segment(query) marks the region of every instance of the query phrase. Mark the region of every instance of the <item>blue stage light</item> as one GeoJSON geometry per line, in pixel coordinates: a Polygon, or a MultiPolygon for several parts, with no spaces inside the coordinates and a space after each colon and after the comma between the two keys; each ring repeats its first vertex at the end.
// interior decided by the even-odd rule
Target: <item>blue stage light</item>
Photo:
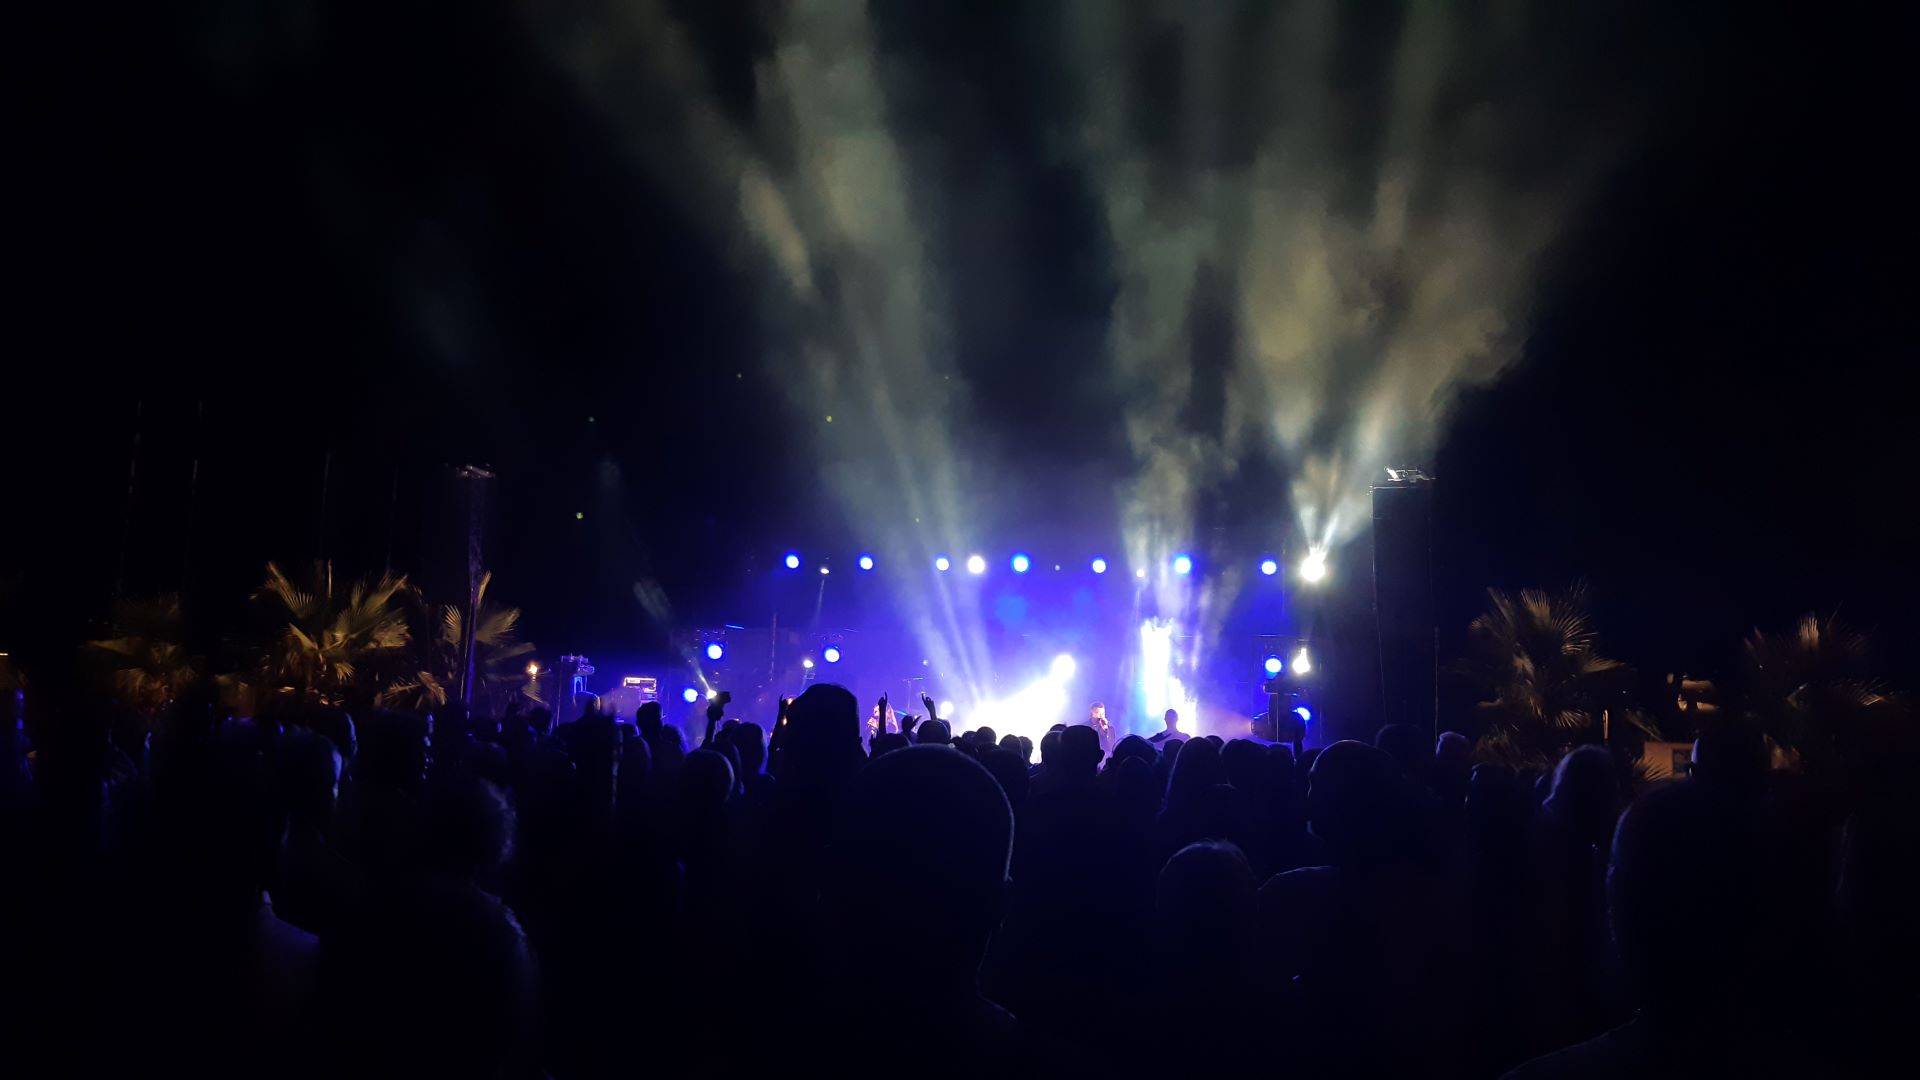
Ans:
{"type": "Polygon", "coordinates": [[[950,561],[945,555],[936,557],[934,561],[934,566],[937,571],[941,572],[945,572],[949,570],[951,565],[950,561]]]}
{"type": "Polygon", "coordinates": [[[859,557],[858,564],[860,569],[864,571],[871,571],[874,567],[874,560],[872,556],[863,554],[859,557]]]}
{"type": "Polygon", "coordinates": [[[1097,557],[1092,560],[1091,565],[1092,572],[1096,574],[1105,574],[1109,566],[1104,558],[1097,557]]]}
{"type": "Polygon", "coordinates": [[[705,648],[705,653],[708,659],[712,661],[718,661],[723,658],[725,651],[723,644],[719,642],[709,642],[705,648]]]}
{"type": "Polygon", "coordinates": [[[801,564],[800,556],[796,553],[790,553],[785,556],[784,563],[787,568],[791,570],[797,570],[801,564]]]}
{"type": "Polygon", "coordinates": [[[1270,655],[1265,658],[1263,665],[1265,672],[1269,677],[1278,676],[1283,670],[1283,660],[1277,655],[1270,655]]]}
{"type": "Polygon", "coordinates": [[[1015,554],[1010,561],[1011,568],[1016,573],[1026,573],[1029,569],[1031,564],[1028,556],[1024,554],[1015,554]]]}
{"type": "Polygon", "coordinates": [[[682,697],[685,702],[690,703],[696,702],[699,698],[699,691],[693,687],[688,687],[683,690],[682,697]]]}
{"type": "Polygon", "coordinates": [[[1186,575],[1190,573],[1192,569],[1192,559],[1188,556],[1183,554],[1175,557],[1172,562],[1172,567],[1175,573],[1181,575],[1186,575]]]}
{"type": "Polygon", "coordinates": [[[1275,559],[1267,558],[1259,564],[1260,573],[1266,576],[1273,576],[1278,572],[1279,565],[1275,559]]]}
{"type": "Polygon", "coordinates": [[[1312,718],[1312,711],[1305,705],[1293,708],[1292,712],[1301,719],[1302,723],[1309,723],[1312,718]]]}
{"type": "Polygon", "coordinates": [[[842,657],[841,650],[836,646],[829,645],[822,652],[822,657],[828,664],[835,664],[841,661],[842,657]]]}

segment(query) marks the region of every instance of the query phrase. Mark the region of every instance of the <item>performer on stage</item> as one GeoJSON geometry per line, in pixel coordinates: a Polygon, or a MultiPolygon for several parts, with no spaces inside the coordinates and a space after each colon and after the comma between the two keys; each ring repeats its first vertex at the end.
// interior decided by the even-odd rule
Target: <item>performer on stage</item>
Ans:
{"type": "Polygon", "coordinates": [[[1176,710],[1169,708],[1164,715],[1165,730],[1149,737],[1149,741],[1155,743],[1162,743],[1170,739],[1185,741],[1189,736],[1178,728],[1179,716],[1176,710]]]}
{"type": "Polygon", "coordinates": [[[1090,707],[1089,725],[1093,727],[1098,735],[1103,754],[1110,755],[1116,743],[1115,733],[1106,713],[1105,705],[1096,701],[1090,707]]]}

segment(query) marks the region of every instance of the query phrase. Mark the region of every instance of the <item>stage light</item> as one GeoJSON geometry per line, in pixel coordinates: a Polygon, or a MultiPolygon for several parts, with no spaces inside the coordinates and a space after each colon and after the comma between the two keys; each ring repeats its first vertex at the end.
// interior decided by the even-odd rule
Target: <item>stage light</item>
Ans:
{"type": "Polygon", "coordinates": [[[1136,569],[1136,578],[1143,580],[1147,578],[1147,570],[1143,567],[1136,569]]]}
{"type": "Polygon", "coordinates": [[[690,703],[696,702],[699,698],[699,692],[696,688],[688,687],[683,690],[682,697],[685,702],[690,703]]]}
{"type": "Polygon", "coordinates": [[[1108,566],[1107,561],[1103,558],[1095,557],[1091,563],[1091,569],[1094,574],[1103,574],[1107,572],[1108,566]]]}
{"type": "Polygon", "coordinates": [[[1278,655],[1270,655],[1265,658],[1263,665],[1266,674],[1270,677],[1278,676],[1283,670],[1283,661],[1278,655]]]}
{"type": "Polygon", "coordinates": [[[1050,677],[1056,682],[1066,682],[1073,677],[1077,669],[1077,663],[1071,655],[1061,654],[1054,658],[1050,666],[1050,677]]]}
{"type": "Polygon", "coordinates": [[[709,642],[705,648],[705,653],[708,659],[714,661],[718,661],[723,658],[725,651],[724,646],[719,642],[709,642]]]}
{"type": "Polygon", "coordinates": [[[841,661],[842,657],[841,650],[835,646],[827,646],[822,653],[822,657],[828,664],[836,664],[841,661]]]}
{"type": "Polygon", "coordinates": [[[1292,663],[1292,670],[1299,675],[1305,675],[1311,673],[1313,666],[1308,651],[1303,647],[1296,653],[1292,663]]]}
{"type": "Polygon", "coordinates": [[[802,665],[804,669],[810,670],[815,667],[815,661],[810,657],[802,659],[802,665]]]}
{"type": "Polygon", "coordinates": [[[790,553],[785,556],[784,563],[787,568],[791,570],[797,570],[801,564],[801,560],[798,554],[790,553]]]}
{"type": "Polygon", "coordinates": [[[1172,567],[1175,573],[1181,575],[1186,575],[1190,573],[1192,569],[1192,561],[1190,557],[1184,554],[1175,557],[1172,563],[1172,567]]]}
{"type": "Polygon", "coordinates": [[[1279,565],[1275,559],[1267,558],[1262,561],[1259,565],[1260,574],[1267,576],[1273,576],[1278,572],[1279,565]]]}
{"type": "Polygon", "coordinates": [[[1317,583],[1322,581],[1327,577],[1328,571],[1324,553],[1315,552],[1308,555],[1302,562],[1300,568],[1300,575],[1303,580],[1310,583],[1317,583]]]}
{"type": "Polygon", "coordinates": [[[709,688],[706,692],[706,696],[707,700],[711,701],[716,699],[718,695],[718,690],[709,688]]]}
{"type": "Polygon", "coordinates": [[[1296,707],[1291,711],[1300,718],[1303,724],[1311,722],[1312,716],[1312,711],[1305,705],[1296,707]]]}
{"type": "Polygon", "coordinates": [[[951,701],[942,701],[937,704],[940,718],[951,718],[955,707],[951,701]]]}
{"type": "Polygon", "coordinates": [[[537,662],[530,662],[527,667],[526,672],[529,677],[537,677],[539,673],[539,668],[537,662]]]}
{"type": "Polygon", "coordinates": [[[829,567],[823,565],[819,569],[819,573],[824,576],[830,573],[829,567]]]}
{"type": "Polygon", "coordinates": [[[934,563],[935,569],[940,572],[947,572],[950,568],[951,564],[948,558],[943,555],[935,558],[934,563]]]}
{"type": "Polygon", "coordinates": [[[1029,557],[1024,554],[1015,554],[1010,561],[1010,566],[1015,573],[1025,574],[1029,569],[1031,564],[1029,557]]]}
{"type": "Polygon", "coordinates": [[[874,567],[874,560],[872,556],[863,554],[859,557],[858,564],[860,569],[864,571],[871,571],[874,567]]]}
{"type": "Polygon", "coordinates": [[[986,562],[983,556],[976,554],[969,556],[966,565],[968,572],[976,576],[984,574],[986,567],[986,562]]]}

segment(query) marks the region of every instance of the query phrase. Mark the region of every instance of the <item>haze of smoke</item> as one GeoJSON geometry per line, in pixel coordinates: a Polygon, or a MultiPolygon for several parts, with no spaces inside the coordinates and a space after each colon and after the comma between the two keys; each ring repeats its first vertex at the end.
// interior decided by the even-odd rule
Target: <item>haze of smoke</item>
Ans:
{"type": "Polygon", "coordinates": [[[888,127],[882,69],[864,7],[830,0],[802,0],[784,7],[769,26],[775,45],[755,74],[757,105],[752,129],[740,128],[713,99],[697,53],[659,2],[576,6],[571,19],[541,21],[585,89],[612,114],[649,170],[672,177],[685,203],[717,235],[747,244],[747,271],[762,279],[763,316],[781,329],[768,364],[793,396],[830,487],[853,519],[887,524],[875,532],[881,572],[890,574],[929,658],[976,690],[992,682],[976,605],[937,582],[928,586],[926,568],[933,552],[951,550],[957,561],[967,537],[961,513],[967,502],[965,459],[956,453],[950,425],[965,409],[964,383],[953,372],[943,303],[947,294],[927,250],[931,234],[916,221],[936,192],[913,185],[901,147],[888,127]],[[734,193],[732,201],[713,199],[715,189],[734,193]],[[904,516],[918,529],[897,529],[904,516]],[[661,102],[685,107],[674,116],[661,102]]]}
{"type": "Polygon", "coordinates": [[[1575,131],[1559,132],[1557,167],[1516,178],[1500,140],[1531,137],[1539,125],[1518,114],[1531,87],[1508,84],[1499,98],[1472,93],[1477,66],[1510,62],[1530,48],[1526,24],[1499,11],[1411,4],[1376,75],[1358,71],[1334,0],[1287,5],[1163,4],[1125,7],[1087,0],[1070,7],[1075,76],[1088,120],[1079,133],[1089,179],[1100,193],[1122,272],[1109,340],[1115,367],[1134,384],[1155,389],[1134,398],[1126,426],[1143,469],[1128,493],[1128,535],[1154,550],[1191,525],[1194,495],[1251,457],[1276,451],[1291,480],[1297,544],[1325,547],[1351,537],[1367,520],[1367,488],[1388,464],[1425,463],[1453,390],[1494,375],[1516,355],[1538,257],[1557,232],[1604,145],[1575,131]],[[1238,329],[1225,416],[1215,431],[1186,427],[1198,358],[1181,331],[1209,274],[1231,281],[1238,329]],[[1169,101],[1146,100],[1138,91],[1154,71],[1176,72],[1169,101]],[[1378,140],[1354,137],[1370,110],[1378,114],[1378,140]]]}

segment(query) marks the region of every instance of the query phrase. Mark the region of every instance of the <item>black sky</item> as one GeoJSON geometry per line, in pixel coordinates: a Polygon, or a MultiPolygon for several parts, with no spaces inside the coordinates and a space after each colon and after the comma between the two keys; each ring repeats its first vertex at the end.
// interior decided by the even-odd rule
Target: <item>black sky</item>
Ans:
{"type": "MultiPolygon", "coordinates": [[[[15,40],[18,172],[5,429],[9,508],[0,542],[0,648],[56,654],[104,612],[123,560],[129,590],[186,589],[203,635],[232,623],[263,562],[330,556],[345,569],[420,568],[442,539],[436,476],[448,462],[485,461],[499,470],[498,582],[540,641],[593,650],[639,634],[631,581],[659,578],[682,609],[717,616],[751,559],[790,545],[854,545],[860,529],[815,495],[780,370],[770,369],[752,286],[535,41],[515,4],[233,3],[69,16],[15,40]],[[141,473],[129,514],[126,471],[136,429],[141,473]]],[[[1566,19],[1569,36],[1606,24],[1594,70],[1663,87],[1658,115],[1552,250],[1521,362],[1495,385],[1465,392],[1432,463],[1441,480],[1439,598],[1449,634],[1471,617],[1483,587],[1591,581],[1614,650],[1652,670],[1725,666],[1743,630],[1818,609],[1879,632],[1896,667],[1912,672],[1920,538],[1912,511],[1915,411],[1903,380],[1913,351],[1910,34],[1869,5],[1598,5],[1566,19]]],[[[882,46],[925,69],[925,96],[904,102],[917,147],[1019,194],[1019,218],[997,233],[960,218],[953,278],[959,303],[993,312],[959,342],[978,403],[966,437],[1003,459],[1033,460],[1037,504],[1056,486],[1100,490],[1126,462],[1109,381],[1092,377],[1112,290],[1102,223],[1083,178],[1049,152],[1047,134],[1068,118],[1030,6],[887,5],[882,46]]],[[[687,4],[682,9],[728,107],[749,113],[762,5],[687,4]]]]}

